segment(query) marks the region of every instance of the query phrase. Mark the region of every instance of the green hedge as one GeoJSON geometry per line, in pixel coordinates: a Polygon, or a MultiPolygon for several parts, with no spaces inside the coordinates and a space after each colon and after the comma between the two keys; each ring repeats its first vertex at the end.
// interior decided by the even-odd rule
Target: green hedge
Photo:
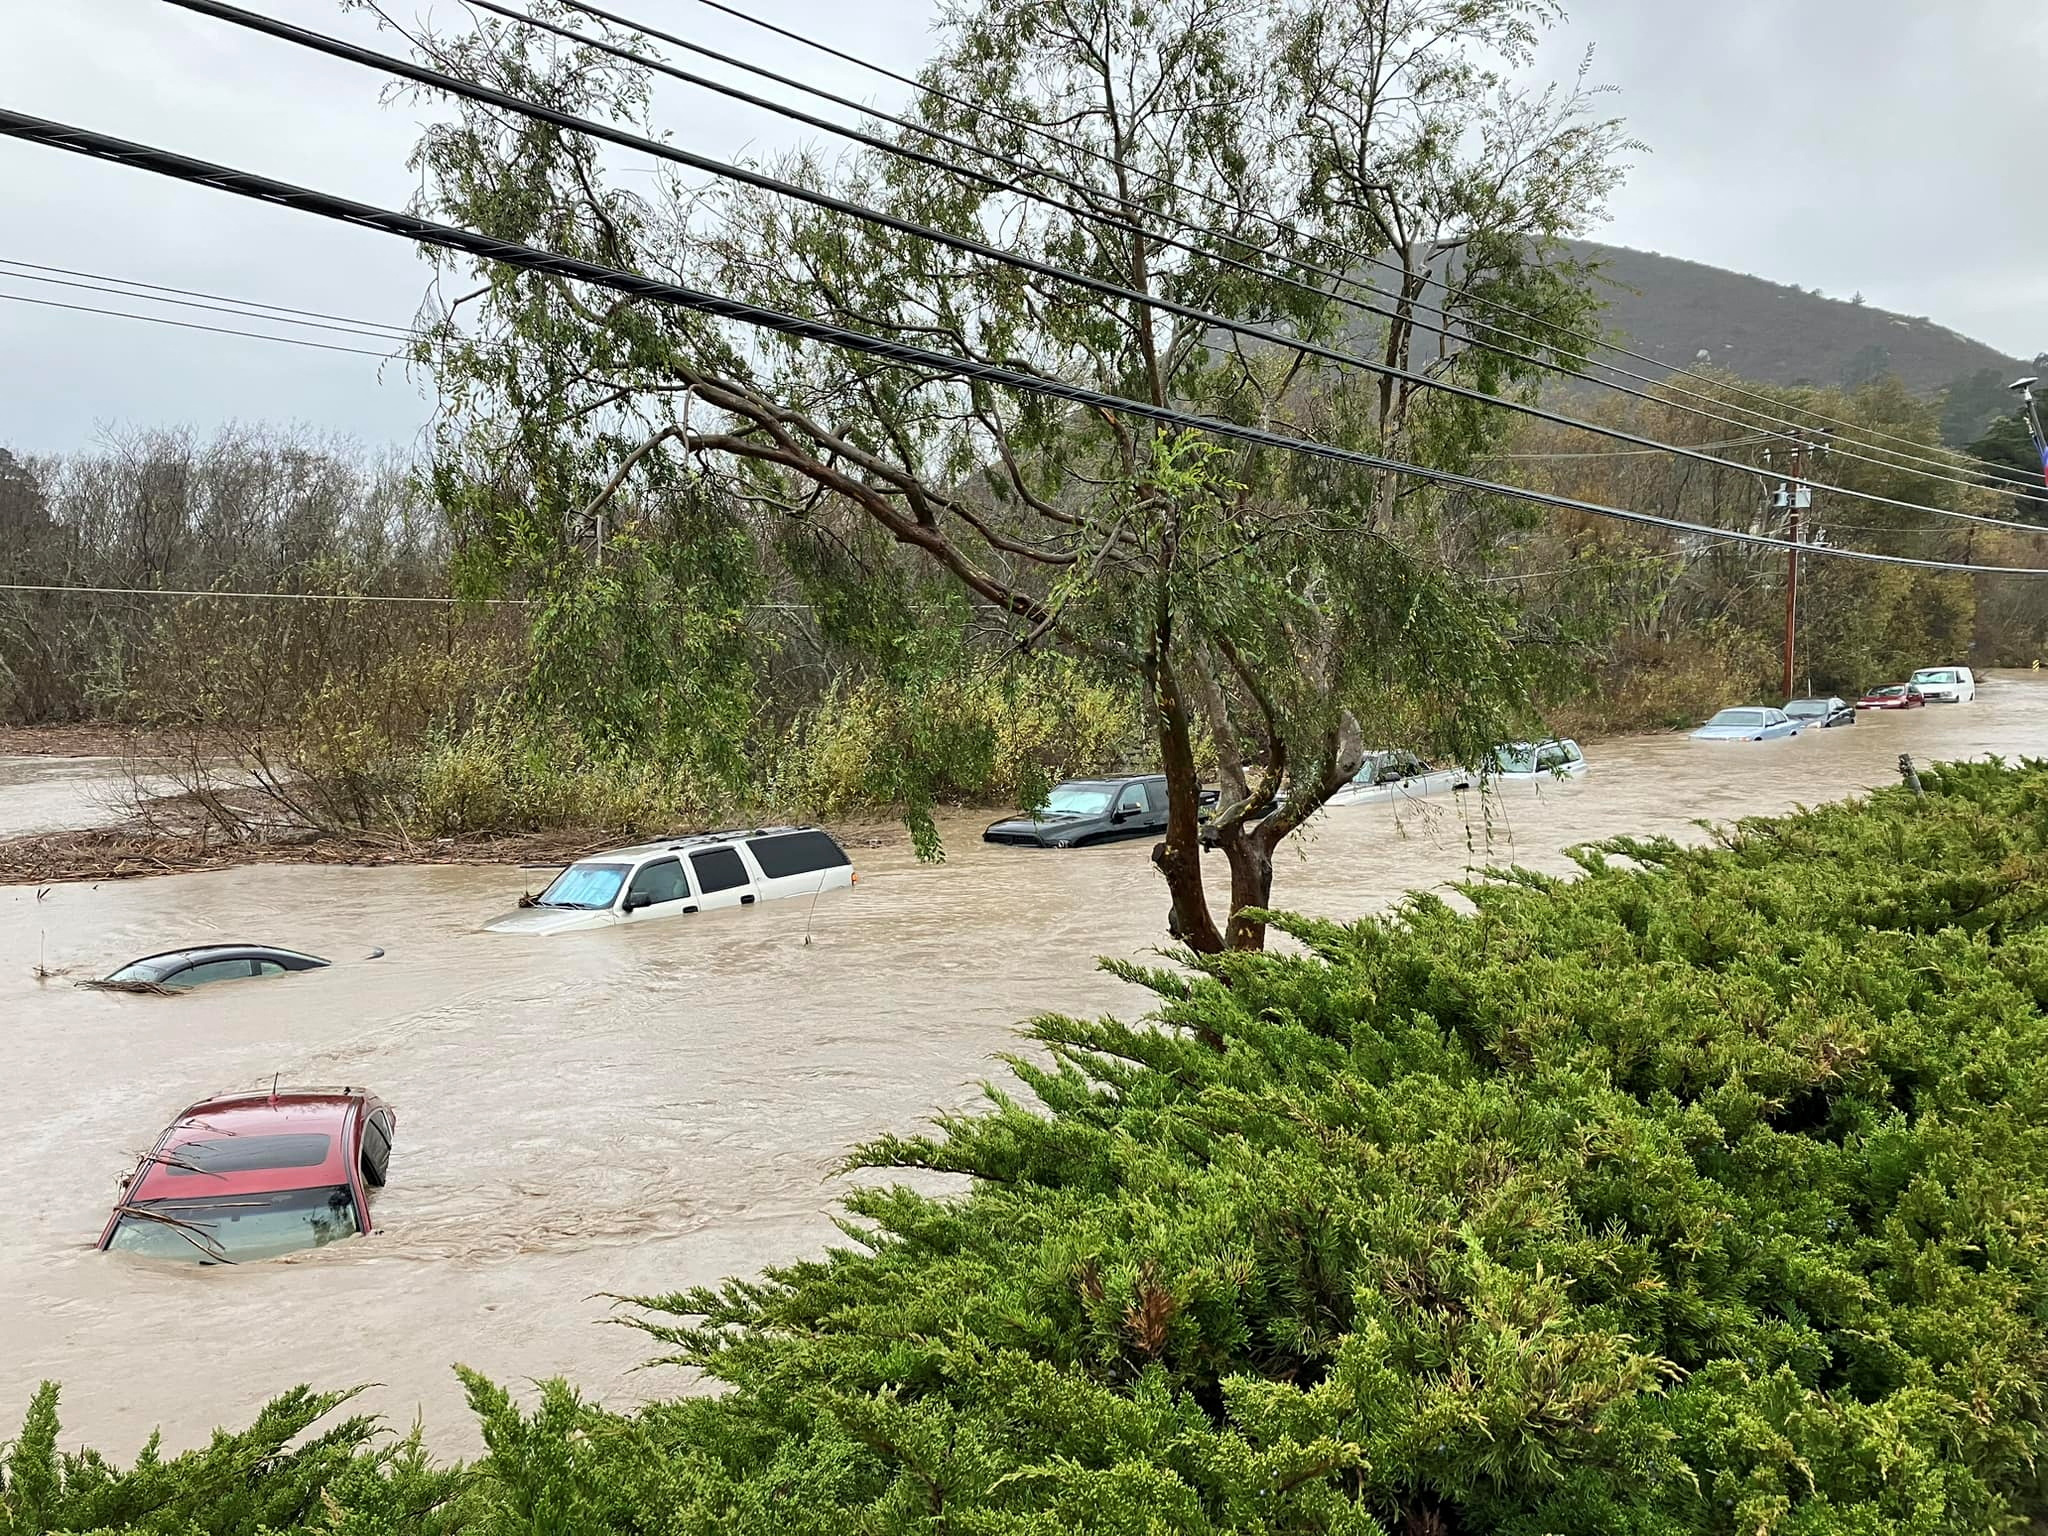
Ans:
{"type": "MultiPolygon", "coordinates": [[[[890,1188],[849,1200],[850,1249],[743,1284],[650,1300],[642,1314],[665,1356],[708,1370],[727,1390],[607,1415],[553,1386],[531,1416],[472,1380],[489,1452],[472,1469],[431,1470],[409,1446],[376,1458],[340,1431],[306,1451],[252,1460],[231,1515],[179,1510],[152,1530],[419,1529],[777,1533],[1390,1533],[1394,1536],[2021,1531],[2048,1511],[2048,769],[1943,768],[1918,803],[1902,792],[1730,831],[1709,849],[1620,841],[1586,853],[1574,882],[1514,870],[1465,892],[1473,911],[1418,897],[1388,919],[1347,927],[1280,919],[1308,953],[1215,956],[1193,971],[1127,972],[1159,995],[1158,1028],[1045,1017],[1028,1031],[1046,1049],[1010,1063],[1025,1092],[922,1136],[867,1147],[857,1164],[973,1174],[972,1194],[944,1201],[890,1188]]],[[[9,1465],[0,1532],[85,1529],[141,1519],[142,1501],[211,1475],[205,1457],[116,1476],[96,1463],[54,1464],[40,1405],[9,1465]]]]}

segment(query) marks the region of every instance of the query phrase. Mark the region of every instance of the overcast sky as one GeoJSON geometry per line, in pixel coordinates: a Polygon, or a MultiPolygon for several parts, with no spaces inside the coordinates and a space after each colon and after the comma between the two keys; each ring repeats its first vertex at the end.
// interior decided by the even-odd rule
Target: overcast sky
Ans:
{"type": "MultiPolygon", "coordinates": [[[[1612,108],[1648,146],[1595,238],[1727,267],[1932,319],[2021,357],[2048,348],[2048,140],[2039,109],[2048,72],[2048,4],[2029,0],[1779,0],[1580,0],[1544,55],[1550,73],[1568,74],[1589,44],[1612,108]]],[[[420,126],[417,108],[380,106],[375,76],[149,0],[0,0],[0,104],[392,206],[415,187],[404,161],[420,126]]],[[[386,237],[10,140],[0,142],[0,257],[390,323],[407,323],[420,301],[426,269],[406,245],[386,237]]],[[[29,453],[77,448],[120,426],[295,420],[381,446],[414,443],[432,403],[399,366],[363,357],[32,305],[0,298],[0,445],[29,453]]],[[[902,69],[914,68],[927,46],[931,0],[754,0],[757,14],[902,69]]],[[[631,0],[621,10],[863,97],[894,104],[877,81],[682,0],[631,0]]],[[[676,93],[662,97],[663,119],[681,141],[722,155],[786,135],[776,120],[676,93]]],[[[0,266],[0,294],[248,329],[244,320],[38,283],[0,266]]],[[[329,0],[242,0],[288,19],[375,40],[329,0]]],[[[432,0],[400,0],[400,14],[419,14],[432,0]]],[[[328,334],[336,346],[370,346],[355,335],[328,334]]]]}

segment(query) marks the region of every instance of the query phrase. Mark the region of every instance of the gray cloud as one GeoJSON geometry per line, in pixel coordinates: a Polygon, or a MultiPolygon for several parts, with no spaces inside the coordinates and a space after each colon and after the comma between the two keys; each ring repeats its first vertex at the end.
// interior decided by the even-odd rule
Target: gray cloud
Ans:
{"type": "MultiPolygon", "coordinates": [[[[2048,220],[2040,190],[2038,84],[2048,56],[2048,13],[2033,0],[1981,0],[1937,8],[1917,0],[1722,0],[1713,6],[1585,0],[1544,52],[1544,68],[1566,74],[1586,44],[1598,44],[1594,78],[1620,88],[1610,103],[1650,145],[1597,237],[1722,265],[1932,318],[2017,354],[2048,346],[2048,271],[2038,258],[2048,220]]],[[[403,203],[416,185],[404,162],[422,121],[419,106],[380,106],[375,76],[148,0],[1,0],[0,103],[383,203],[403,203]]],[[[7,140],[0,143],[0,255],[393,323],[410,320],[427,282],[422,262],[399,241],[7,140]]],[[[380,443],[412,441],[431,408],[421,381],[376,360],[0,301],[0,444],[33,451],[78,447],[108,425],[298,419],[380,443]]],[[[904,69],[926,48],[932,0],[871,0],[859,7],[781,0],[773,19],[904,69]]],[[[875,80],[679,0],[639,0],[640,15],[853,94],[886,101],[875,80]]],[[[660,115],[683,141],[722,153],[788,141],[780,120],[677,89],[659,97],[660,115]]],[[[372,30],[323,3],[269,4],[271,12],[368,38],[372,30]]],[[[0,277],[0,292],[132,310],[140,305],[0,277]]],[[[224,317],[166,309],[154,312],[203,324],[241,325],[224,317]]]]}
{"type": "Polygon", "coordinates": [[[2048,347],[2048,201],[2042,196],[2042,76],[2048,65],[2048,12],[2034,0],[1792,0],[1722,0],[1703,6],[1639,0],[1568,0],[1574,14],[1543,55],[1551,72],[1569,70],[1587,45],[1596,46],[1594,78],[1619,88],[1608,100],[1651,149],[1612,204],[1613,221],[1599,238],[1847,296],[1860,289],[1874,305],[1934,320],[2021,357],[2048,347]]]}

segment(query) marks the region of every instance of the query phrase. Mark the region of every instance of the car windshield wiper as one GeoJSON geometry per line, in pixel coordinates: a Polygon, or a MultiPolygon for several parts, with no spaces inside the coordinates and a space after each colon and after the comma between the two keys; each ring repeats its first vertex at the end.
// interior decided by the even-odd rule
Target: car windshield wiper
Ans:
{"type": "Polygon", "coordinates": [[[233,1264],[237,1261],[228,1256],[224,1246],[209,1232],[200,1226],[152,1208],[134,1203],[125,1203],[117,1208],[116,1215],[156,1222],[172,1230],[202,1253],[209,1261],[233,1264]]]}

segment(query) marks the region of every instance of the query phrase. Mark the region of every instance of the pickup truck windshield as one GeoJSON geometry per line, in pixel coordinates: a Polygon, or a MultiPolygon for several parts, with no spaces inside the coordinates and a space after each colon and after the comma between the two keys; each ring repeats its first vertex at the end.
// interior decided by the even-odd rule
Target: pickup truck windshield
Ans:
{"type": "Polygon", "coordinates": [[[551,883],[537,900],[537,905],[582,910],[597,910],[611,907],[630,868],[625,864],[580,863],[569,867],[551,883]]]}

